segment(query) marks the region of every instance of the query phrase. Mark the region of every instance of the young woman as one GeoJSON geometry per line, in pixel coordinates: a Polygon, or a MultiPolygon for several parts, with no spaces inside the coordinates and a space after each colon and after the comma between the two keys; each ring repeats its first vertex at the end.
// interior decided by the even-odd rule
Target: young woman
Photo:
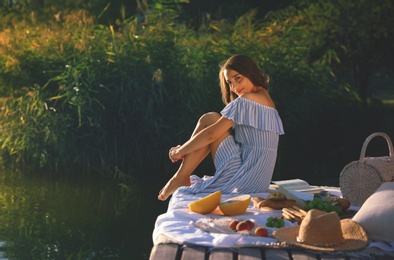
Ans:
{"type": "Polygon", "coordinates": [[[269,78],[257,65],[252,59],[244,55],[234,55],[221,65],[219,76],[223,102],[227,105],[220,114],[211,112],[201,116],[191,137],[185,144],[170,148],[169,157],[172,162],[183,160],[178,170],[159,193],[158,199],[164,201],[176,191],[186,193],[197,193],[201,192],[208,193],[219,190],[223,193],[257,193],[266,191],[270,184],[276,161],[279,135],[284,134],[282,123],[274,104],[268,92],[269,78]],[[210,152],[216,169],[214,176],[205,176],[201,178],[191,174],[210,152]]]}

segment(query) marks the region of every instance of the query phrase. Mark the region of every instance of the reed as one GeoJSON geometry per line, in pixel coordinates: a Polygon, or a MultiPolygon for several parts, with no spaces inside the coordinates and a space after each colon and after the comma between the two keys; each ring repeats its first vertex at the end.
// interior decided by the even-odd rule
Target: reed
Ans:
{"type": "MultiPolygon", "coordinates": [[[[65,12],[45,23],[31,15],[29,19],[22,20],[6,17],[7,25],[0,35],[0,103],[1,107],[0,128],[0,156],[7,165],[22,166],[49,172],[98,174],[124,180],[130,176],[143,177],[146,172],[160,172],[173,170],[166,156],[168,148],[184,141],[188,138],[199,115],[209,111],[220,111],[222,107],[217,79],[218,63],[234,53],[245,53],[253,57],[272,78],[271,92],[283,117],[287,135],[282,140],[276,176],[287,174],[295,163],[291,154],[302,143],[307,149],[320,137],[308,138],[307,133],[322,131],[321,127],[310,127],[309,123],[323,113],[328,118],[315,120],[316,125],[322,120],[329,124],[334,114],[340,116],[336,100],[343,104],[342,108],[357,114],[358,101],[354,92],[336,80],[329,64],[310,59],[310,46],[303,35],[302,18],[293,16],[294,9],[273,13],[263,20],[257,20],[255,10],[246,13],[235,22],[206,18],[199,29],[191,28],[179,18],[179,9],[156,6],[139,16],[126,18],[123,11],[123,18],[110,27],[99,23],[96,18],[81,10],[65,12]],[[295,136],[301,139],[290,140],[295,136]],[[324,109],[320,107],[323,101],[324,109]]],[[[326,134],[327,142],[336,138],[326,134]]]]}

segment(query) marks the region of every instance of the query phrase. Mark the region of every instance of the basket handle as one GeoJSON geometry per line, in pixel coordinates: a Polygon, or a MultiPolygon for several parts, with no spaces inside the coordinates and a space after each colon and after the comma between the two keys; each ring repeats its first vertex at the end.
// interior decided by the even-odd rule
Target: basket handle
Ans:
{"type": "Polygon", "coordinates": [[[389,151],[389,157],[392,157],[393,146],[390,138],[386,133],[380,132],[376,132],[367,137],[363,145],[360,156],[360,162],[363,162],[365,159],[365,155],[367,147],[369,143],[374,137],[381,136],[385,138],[388,145],[389,151]]]}

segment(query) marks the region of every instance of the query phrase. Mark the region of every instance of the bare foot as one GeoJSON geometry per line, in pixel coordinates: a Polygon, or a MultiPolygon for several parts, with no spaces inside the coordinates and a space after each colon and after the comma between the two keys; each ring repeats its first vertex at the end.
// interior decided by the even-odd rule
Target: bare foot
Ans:
{"type": "Polygon", "coordinates": [[[162,189],[159,193],[158,198],[160,200],[164,201],[171,195],[176,191],[176,189],[182,186],[189,186],[191,185],[189,176],[187,179],[182,179],[178,177],[173,176],[162,189]]]}

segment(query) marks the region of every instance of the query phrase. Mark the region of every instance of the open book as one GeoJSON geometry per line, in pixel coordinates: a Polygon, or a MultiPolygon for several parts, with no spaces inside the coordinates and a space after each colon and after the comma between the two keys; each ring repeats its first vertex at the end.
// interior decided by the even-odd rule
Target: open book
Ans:
{"type": "Polygon", "coordinates": [[[303,192],[318,193],[322,190],[322,188],[318,186],[314,186],[310,185],[305,181],[300,179],[290,179],[292,180],[272,181],[273,184],[275,184],[271,186],[278,188],[280,186],[284,187],[286,190],[293,191],[303,192]]]}

